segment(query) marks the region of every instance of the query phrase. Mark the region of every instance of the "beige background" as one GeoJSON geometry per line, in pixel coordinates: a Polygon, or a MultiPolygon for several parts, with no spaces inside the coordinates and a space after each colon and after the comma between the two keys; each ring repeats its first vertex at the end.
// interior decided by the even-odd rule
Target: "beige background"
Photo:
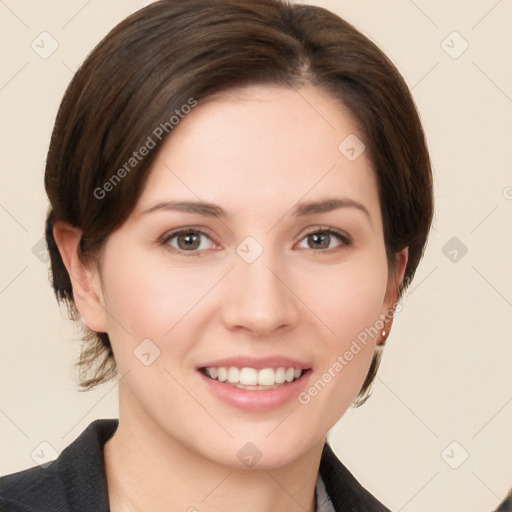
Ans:
{"type": "MultiPolygon", "coordinates": [[[[437,206],[435,226],[426,256],[396,322],[373,397],[361,409],[349,411],[331,433],[332,446],[361,482],[395,511],[486,511],[494,508],[512,484],[512,347],[510,329],[512,314],[512,65],[512,2],[508,0],[453,1],[399,0],[319,0],[312,3],[332,9],[351,22],[381,46],[395,62],[413,90],[427,133],[435,171],[437,206]],[[462,256],[461,243],[469,250],[462,256]]],[[[134,0],[69,0],[65,2],[32,0],[0,0],[0,31],[3,36],[0,82],[1,127],[0,208],[1,233],[0,302],[2,356],[0,362],[0,475],[34,465],[31,453],[53,454],[47,443],[60,452],[94,419],[117,416],[115,382],[87,394],[78,394],[72,365],[80,349],[72,326],[58,310],[47,281],[47,266],[40,248],[46,204],[42,183],[45,155],[56,110],[71,75],[94,45],[124,16],[148,3],[134,0]],[[45,60],[30,47],[34,39],[40,53],[51,49],[52,40],[42,32],[47,31],[58,44],[57,50],[45,60]]]]}

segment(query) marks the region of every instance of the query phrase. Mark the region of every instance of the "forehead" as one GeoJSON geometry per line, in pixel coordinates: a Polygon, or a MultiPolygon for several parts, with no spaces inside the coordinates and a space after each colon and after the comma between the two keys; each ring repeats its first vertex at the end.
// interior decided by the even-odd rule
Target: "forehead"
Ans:
{"type": "Polygon", "coordinates": [[[290,88],[263,86],[253,86],[217,94],[193,109],[173,130],[160,149],[136,209],[147,208],[150,202],[172,198],[203,200],[210,202],[223,202],[226,209],[277,204],[281,207],[294,204],[302,198],[309,199],[336,194],[367,202],[368,209],[378,209],[378,195],[373,169],[364,149],[364,137],[347,108],[339,101],[318,88],[309,86],[296,90],[290,88]]]}

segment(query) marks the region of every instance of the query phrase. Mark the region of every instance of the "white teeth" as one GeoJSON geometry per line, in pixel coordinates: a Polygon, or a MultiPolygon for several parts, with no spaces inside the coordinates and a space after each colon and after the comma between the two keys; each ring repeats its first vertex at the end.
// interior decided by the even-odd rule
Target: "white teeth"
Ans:
{"type": "Polygon", "coordinates": [[[252,368],[249,368],[245,367],[241,369],[240,374],[239,383],[243,385],[254,385],[258,384],[258,371],[252,368]]]}
{"type": "Polygon", "coordinates": [[[234,367],[229,367],[227,371],[227,378],[228,382],[233,383],[241,382],[240,381],[240,371],[238,368],[234,367]]]}
{"type": "Polygon", "coordinates": [[[276,370],[275,375],[275,382],[281,384],[285,382],[286,370],[285,368],[281,367],[280,367],[276,370]]]}
{"type": "Polygon", "coordinates": [[[263,369],[258,372],[257,381],[259,385],[263,385],[267,386],[275,384],[275,374],[274,370],[270,368],[265,368],[267,369],[263,369]]]}
{"type": "Polygon", "coordinates": [[[210,378],[222,382],[228,381],[231,384],[240,385],[236,387],[243,387],[247,386],[247,389],[261,389],[261,387],[275,387],[276,384],[282,384],[286,382],[290,382],[301,377],[303,371],[292,367],[288,368],[283,367],[273,368],[264,368],[259,370],[248,367],[239,368],[235,367],[207,367],[205,372],[210,378]]]}
{"type": "MultiPolygon", "coordinates": [[[[219,367],[218,369],[217,367],[217,377],[220,382],[223,382],[227,380],[227,369],[223,367],[219,367]]],[[[211,370],[210,368],[206,370],[211,370]]]]}

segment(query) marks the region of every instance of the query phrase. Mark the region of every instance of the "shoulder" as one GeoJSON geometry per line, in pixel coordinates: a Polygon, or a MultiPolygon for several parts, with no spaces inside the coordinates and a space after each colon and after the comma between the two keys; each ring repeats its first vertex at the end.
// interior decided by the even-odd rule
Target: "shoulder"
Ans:
{"type": "Polygon", "coordinates": [[[54,510],[66,510],[64,501],[66,492],[63,483],[55,469],[52,469],[53,464],[46,469],[40,467],[36,467],[28,469],[0,478],[0,510],[3,512],[31,512],[36,509],[39,512],[54,510]],[[37,505],[37,509],[32,507],[32,504],[37,505]],[[51,508],[47,507],[51,504],[51,508]]]}
{"type": "Polygon", "coordinates": [[[498,507],[495,512],[511,512],[512,510],[512,488],[509,492],[509,493],[502,503],[498,507]]]}
{"type": "Polygon", "coordinates": [[[117,420],[95,420],[87,428],[76,440],[63,450],[57,459],[45,467],[38,466],[5,476],[0,479],[0,511],[5,512],[70,512],[72,504],[87,503],[97,503],[97,511],[103,510],[106,499],[106,485],[103,467],[103,445],[113,434],[117,427],[117,420]]]}
{"type": "Polygon", "coordinates": [[[390,512],[390,510],[383,505],[372,495],[366,490],[340,461],[334,453],[329,445],[325,443],[322,455],[320,467],[320,473],[325,485],[327,493],[332,501],[334,508],[336,512],[390,512]]]}

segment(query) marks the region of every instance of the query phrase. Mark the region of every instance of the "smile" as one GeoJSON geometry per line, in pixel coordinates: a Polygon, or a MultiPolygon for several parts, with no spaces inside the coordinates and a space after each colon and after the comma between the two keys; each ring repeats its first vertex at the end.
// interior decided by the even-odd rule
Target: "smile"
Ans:
{"type": "Polygon", "coordinates": [[[297,403],[297,397],[307,386],[312,377],[312,366],[310,361],[275,355],[267,357],[253,357],[241,355],[234,357],[205,361],[196,367],[197,373],[206,389],[217,399],[232,407],[246,411],[260,413],[269,412],[290,404],[297,403]]]}
{"type": "Polygon", "coordinates": [[[290,383],[300,378],[304,374],[302,370],[291,367],[284,367],[272,368],[270,367],[258,369],[250,367],[244,367],[240,368],[233,366],[226,367],[220,366],[218,367],[207,367],[202,369],[202,373],[211,379],[227,384],[229,384],[240,389],[257,390],[274,389],[286,383],[290,383]]]}

